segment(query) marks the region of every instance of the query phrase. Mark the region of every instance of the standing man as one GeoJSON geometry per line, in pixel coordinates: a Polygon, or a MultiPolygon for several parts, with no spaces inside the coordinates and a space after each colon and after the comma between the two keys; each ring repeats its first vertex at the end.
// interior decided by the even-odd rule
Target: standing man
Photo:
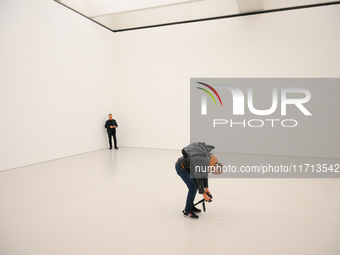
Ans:
{"type": "Polygon", "coordinates": [[[109,116],[109,120],[107,120],[105,124],[105,128],[107,129],[108,136],[110,147],[109,149],[111,150],[112,148],[112,141],[111,137],[113,137],[114,141],[115,150],[116,149],[118,149],[117,144],[116,133],[116,129],[118,126],[118,125],[115,119],[112,119],[112,115],[111,113],[107,116],[109,116]]]}

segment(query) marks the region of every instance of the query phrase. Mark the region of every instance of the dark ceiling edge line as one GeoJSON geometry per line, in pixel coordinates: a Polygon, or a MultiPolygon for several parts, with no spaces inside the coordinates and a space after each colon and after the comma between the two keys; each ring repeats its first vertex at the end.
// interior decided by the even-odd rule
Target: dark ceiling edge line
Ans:
{"type": "Polygon", "coordinates": [[[300,9],[316,7],[317,7],[340,4],[340,0],[336,2],[324,3],[301,6],[291,7],[269,10],[256,12],[252,12],[239,14],[235,14],[222,16],[207,18],[194,20],[177,22],[154,25],[140,27],[123,29],[115,30],[111,30],[114,32],[121,32],[135,30],[142,29],[159,27],[164,26],[174,25],[190,23],[197,22],[214,20],[221,19],[233,18],[236,17],[247,16],[277,12],[293,10],[300,9]]]}
{"type": "Polygon", "coordinates": [[[66,5],[62,3],[57,0],[52,0],[55,2],[67,8],[72,11],[73,11],[89,20],[111,31],[111,32],[115,32],[113,30],[98,22],[92,19],[81,13],[66,5]]]}
{"type": "Polygon", "coordinates": [[[277,12],[287,11],[301,9],[326,6],[340,4],[340,1],[324,3],[315,4],[299,6],[290,7],[277,9],[245,13],[228,15],[208,18],[199,19],[186,21],[182,21],[169,23],[165,23],[156,25],[152,25],[139,27],[123,29],[113,30],[94,20],[75,10],[62,3],[57,0],[52,0],[60,4],[73,11],[82,16],[103,27],[115,33],[116,32],[120,32],[136,30],[143,29],[160,27],[165,26],[175,25],[206,21],[221,19],[233,18],[238,17],[256,15],[277,12]]]}

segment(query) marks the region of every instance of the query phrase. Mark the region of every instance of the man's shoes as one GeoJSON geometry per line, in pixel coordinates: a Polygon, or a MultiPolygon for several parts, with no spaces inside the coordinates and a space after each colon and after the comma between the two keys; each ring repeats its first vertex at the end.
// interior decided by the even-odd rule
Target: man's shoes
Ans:
{"type": "Polygon", "coordinates": [[[108,148],[111,150],[112,150],[112,147],[108,148]]]}
{"type": "Polygon", "coordinates": [[[200,217],[198,216],[193,212],[187,213],[183,210],[182,213],[183,211],[183,216],[191,219],[197,219],[200,217]]]}
{"type": "Polygon", "coordinates": [[[117,147],[115,147],[115,149],[120,149],[117,147]]]}
{"type": "Polygon", "coordinates": [[[201,211],[201,209],[199,209],[194,206],[192,208],[192,212],[196,213],[200,213],[201,211]]]}

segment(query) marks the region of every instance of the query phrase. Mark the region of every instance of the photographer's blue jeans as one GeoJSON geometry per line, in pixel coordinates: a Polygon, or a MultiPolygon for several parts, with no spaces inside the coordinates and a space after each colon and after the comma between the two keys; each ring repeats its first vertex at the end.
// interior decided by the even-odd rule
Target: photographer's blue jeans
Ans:
{"type": "Polygon", "coordinates": [[[186,214],[187,213],[191,212],[191,211],[193,204],[197,191],[197,186],[196,182],[194,178],[190,178],[190,172],[187,170],[182,168],[181,165],[180,165],[176,163],[175,166],[177,173],[180,176],[187,186],[189,190],[188,191],[185,209],[186,214]]]}

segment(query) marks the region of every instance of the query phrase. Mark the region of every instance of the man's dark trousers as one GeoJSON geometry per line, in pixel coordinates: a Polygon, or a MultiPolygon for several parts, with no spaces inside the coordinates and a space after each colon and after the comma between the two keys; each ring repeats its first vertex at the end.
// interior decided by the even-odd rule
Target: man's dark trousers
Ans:
{"type": "Polygon", "coordinates": [[[177,173],[182,179],[184,181],[188,188],[188,192],[186,201],[185,212],[188,213],[192,212],[192,206],[195,204],[193,203],[198,189],[195,179],[190,177],[190,173],[188,170],[184,169],[177,163],[176,162],[175,166],[177,173]]]}
{"type": "Polygon", "coordinates": [[[112,132],[108,133],[109,145],[110,143],[110,148],[112,148],[112,138],[110,137],[113,137],[114,141],[114,147],[117,148],[117,144],[116,133],[115,131],[110,131],[112,132]]]}

